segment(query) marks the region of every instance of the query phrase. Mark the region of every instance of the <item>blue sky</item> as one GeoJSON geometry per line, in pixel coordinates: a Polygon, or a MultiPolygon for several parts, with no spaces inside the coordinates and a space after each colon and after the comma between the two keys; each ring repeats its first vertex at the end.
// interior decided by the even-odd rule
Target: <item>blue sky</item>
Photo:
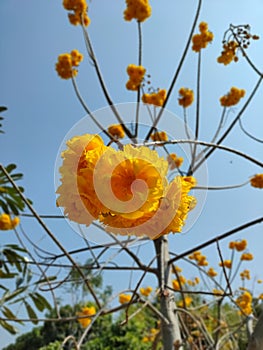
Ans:
{"type": "MultiPolygon", "coordinates": [[[[81,92],[92,112],[105,107],[106,102],[99,88],[94,70],[89,63],[80,28],[72,26],[68,23],[66,12],[59,1],[28,0],[24,1],[2,0],[0,4],[1,17],[1,67],[1,104],[8,107],[4,122],[5,134],[0,136],[1,162],[5,165],[12,162],[17,164],[19,172],[24,174],[23,184],[37,211],[42,214],[61,214],[55,204],[54,171],[56,158],[61,143],[68,132],[85,114],[74,94],[70,81],[63,81],[56,74],[54,67],[58,55],[76,48],[85,54],[85,58],[79,69],[78,81],[81,92]]],[[[251,43],[248,53],[260,70],[263,65],[262,47],[263,31],[262,27],[263,5],[261,0],[205,0],[199,20],[207,21],[215,37],[213,43],[203,53],[201,93],[201,128],[200,139],[209,141],[218,122],[221,110],[218,99],[233,86],[246,89],[248,96],[258,77],[241,57],[238,63],[225,67],[216,63],[216,58],[220,53],[223,34],[230,24],[250,24],[254,33],[262,37],[260,41],[251,43]]],[[[127,64],[137,62],[137,34],[135,21],[128,23],[123,20],[122,13],[125,7],[125,1],[93,0],[90,4],[91,24],[88,28],[101,69],[114,103],[135,102],[135,94],[125,89],[127,64]]],[[[152,0],[152,17],[143,24],[143,64],[151,75],[151,81],[154,87],[168,88],[185,43],[196,8],[196,1],[192,0],[177,3],[170,0],[152,0]]],[[[202,212],[190,231],[170,238],[172,249],[179,253],[225,231],[262,215],[262,191],[247,186],[238,190],[209,192],[202,212]]],[[[250,176],[262,171],[257,166],[229,153],[220,152],[210,158],[207,167],[210,186],[238,184],[246,181],[250,176]]],[[[177,103],[178,90],[182,85],[195,89],[197,57],[190,50],[167,108],[181,120],[183,114],[177,103]]],[[[261,88],[242,119],[247,130],[259,138],[263,138],[262,93],[261,88]]],[[[262,248],[262,224],[233,236],[248,239],[250,249],[254,256],[253,270],[258,277],[262,277],[261,267],[263,263],[262,248]]],[[[223,143],[262,160],[262,145],[251,141],[237,127],[223,143]]],[[[83,243],[67,223],[48,220],[47,224],[68,250],[79,246],[83,243]]],[[[23,219],[22,224],[32,239],[46,249],[56,249],[38,226],[28,219],[23,219]]],[[[162,127],[176,136],[175,122],[164,117],[162,127]]],[[[213,247],[205,251],[211,264],[217,264],[218,260],[213,247]]],[[[1,244],[17,240],[12,233],[1,235],[1,244]]],[[[243,104],[243,101],[229,113],[227,122],[232,120],[243,104]]],[[[189,110],[189,119],[192,126],[194,118],[194,105],[189,110]]],[[[144,251],[148,259],[153,252],[150,248],[144,251]]],[[[117,282],[117,276],[110,276],[105,278],[117,282]]],[[[222,243],[222,248],[227,247],[227,241],[222,243]]],[[[4,333],[7,342],[9,337],[4,333]]]]}

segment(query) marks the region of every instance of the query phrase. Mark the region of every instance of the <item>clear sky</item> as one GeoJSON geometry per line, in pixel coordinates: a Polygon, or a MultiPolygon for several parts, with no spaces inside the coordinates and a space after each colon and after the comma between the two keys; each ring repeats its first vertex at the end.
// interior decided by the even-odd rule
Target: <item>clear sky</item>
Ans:
{"type": "MultiPolygon", "coordinates": [[[[70,25],[60,1],[26,0],[0,0],[1,58],[0,73],[1,99],[0,104],[8,107],[3,125],[5,132],[0,138],[1,161],[5,166],[13,161],[24,175],[23,185],[26,189],[26,195],[31,198],[37,211],[42,214],[61,214],[55,204],[54,171],[57,154],[61,143],[68,132],[85,114],[74,95],[71,83],[60,79],[54,69],[58,55],[76,48],[86,56],[79,69],[78,81],[81,92],[92,112],[105,107],[106,102],[99,88],[94,70],[89,62],[80,28],[70,25]]],[[[262,22],[263,14],[263,4],[261,0],[204,0],[200,19],[208,22],[209,28],[214,34],[214,41],[203,53],[201,93],[201,129],[200,138],[209,142],[220,117],[221,108],[218,99],[233,86],[246,89],[248,96],[258,78],[251,68],[246,65],[241,57],[238,63],[225,67],[216,63],[216,57],[220,54],[222,37],[229,24],[251,24],[252,32],[262,37],[260,41],[251,43],[248,53],[255,64],[262,70],[263,64],[262,46],[263,34],[262,22]]],[[[126,68],[128,64],[137,62],[137,34],[135,21],[128,23],[123,20],[124,1],[92,0],[90,6],[91,24],[88,28],[101,69],[113,100],[117,103],[135,102],[135,94],[125,89],[127,79],[126,68]]],[[[175,2],[171,0],[152,0],[152,17],[143,24],[143,64],[151,76],[151,81],[154,87],[168,88],[183,49],[196,8],[196,1],[175,2]]],[[[202,212],[189,231],[171,238],[172,250],[179,253],[217,235],[262,215],[262,192],[249,186],[229,192],[225,191],[209,192],[202,212]]],[[[251,176],[262,171],[259,167],[230,153],[219,152],[208,161],[208,181],[210,186],[219,186],[243,183],[251,176]]],[[[184,85],[195,90],[197,56],[190,50],[170,101],[167,108],[179,118],[183,118],[183,112],[177,103],[178,89],[184,85]]],[[[254,254],[255,260],[251,265],[256,276],[263,278],[261,267],[263,263],[262,246],[263,225],[259,225],[234,236],[248,239],[250,251],[254,254]]],[[[262,88],[257,94],[253,103],[247,110],[242,120],[248,131],[259,138],[263,139],[262,88]]],[[[253,142],[241,132],[238,126],[223,143],[262,160],[262,144],[253,142]]],[[[50,221],[46,222],[68,250],[78,247],[83,243],[66,222],[50,221]]],[[[23,219],[22,223],[30,238],[45,248],[54,251],[54,247],[37,225],[28,219],[23,219]]],[[[205,250],[211,264],[218,264],[218,258],[215,247],[205,250]]],[[[161,126],[175,136],[174,121],[165,118],[161,126]]],[[[17,238],[11,233],[1,234],[0,243],[15,242],[17,238]]],[[[243,101],[231,111],[226,122],[230,122],[242,106],[243,101]]],[[[189,121],[193,125],[195,106],[189,108],[189,121]]],[[[144,248],[148,259],[153,250],[144,248]]],[[[117,276],[110,276],[108,280],[117,281],[117,276]]],[[[227,259],[230,251],[223,249],[227,259]]],[[[222,248],[227,247],[227,241],[222,243],[222,248]]],[[[8,342],[9,338],[4,332],[3,336],[8,342]]]]}

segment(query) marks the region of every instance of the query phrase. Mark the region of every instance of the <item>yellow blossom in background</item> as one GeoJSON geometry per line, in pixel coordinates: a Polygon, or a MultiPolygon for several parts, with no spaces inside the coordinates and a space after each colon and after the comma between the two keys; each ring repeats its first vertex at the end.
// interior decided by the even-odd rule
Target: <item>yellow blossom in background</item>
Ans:
{"type": "Polygon", "coordinates": [[[221,106],[226,107],[228,107],[236,105],[240,100],[242,98],[245,96],[245,90],[234,87],[232,87],[229,93],[221,97],[220,100],[221,106]]]}
{"type": "Polygon", "coordinates": [[[4,213],[1,214],[0,215],[0,230],[9,230],[13,229],[18,225],[20,221],[19,217],[10,218],[12,217],[8,214],[4,213]]]}
{"type": "Polygon", "coordinates": [[[57,62],[55,67],[58,74],[62,79],[69,79],[76,76],[78,72],[74,67],[80,66],[79,65],[79,63],[83,60],[83,56],[77,49],[71,51],[71,53],[64,53],[59,55],[58,58],[58,62],[57,62]]]}
{"type": "Polygon", "coordinates": [[[118,124],[114,124],[108,127],[108,132],[114,137],[118,139],[124,138],[125,134],[124,130],[123,129],[122,125],[118,124]]]}
{"type": "Polygon", "coordinates": [[[144,296],[148,297],[151,293],[152,291],[152,287],[149,286],[145,288],[140,288],[140,293],[144,296]]]}
{"type": "Polygon", "coordinates": [[[126,3],[127,7],[124,12],[124,19],[127,21],[131,21],[132,19],[136,19],[139,23],[144,21],[151,16],[151,7],[148,0],[126,0],[126,3]]]}
{"type": "Polygon", "coordinates": [[[189,307],[193,301],[193,299],[191,297],[187,296],[184,298],[184,303],[183,300],[179,300],[181,301],[177,302],[177,306],[182,308],[182,306],[183,308],[185,304],[186,307],[189,307]]]}
{"type": "Polygon", "coordinates": [[[242,280],[246,280],[244,279],[250,280],[251,279],[250,275],[250,271],[246,269],[240,273],[240,276],[242,280]]]}
{"type": "Polygon", "coordinates": [[[245,261],[249,261],[253,260],[254,256],[253,258],[253,254],[249,253],[243,253],[241,256],[240,260],[245,261]]]}
{"type": "Polygon", "coordinates": [[[190,261],[191,260],[195,260],[196,261],[198,266],[206,266],[208,265],[208,261],[206,260],[206,256],[201,253],[201,251],[197,251],[195,252],[189,256],[190,261]]]}
{"type": "Polygon", "coordinates": [[[150,93],[145,93],[142,97],[142,102],[149,104],[150,104],[161,107],[164,103],[166,98],[166,91],[165,89],[161,89],[156,92],[150,93]]]}
{"type": "Polygon", "coordinates": [[[211,266],[207,272],[208,276],[212,277],[216,277],[217,275],[217,273],[211,266]]]}
{"type": "Polygon", "coordinates": [[[206,48],[208,43],[212,42],[213,38],[214,37],[212,32],[208,31],[208,25],[206,22],[202,22],[199,24],[199,28],[200,34],[197,34],[193,35],[192,40],[192,50],[196,52],[200,52],[202,50],[200,49],[206,48]]]}
{"type": "Polygon", "coordinates": [[[131,300],[132,296],[127,294],[122,293],[122,294],[119,295],[119,300],[120,304],[124,304],[129,302],[131,300]]]}
{"type": "Polygon", "coordinates": [[[250,315],[252,312],[252,296],[248,291],[244,291],[244,293],[243,293],[237,298],[236,303],[245,315],[250,315]]]}
{"type": "Polygon", "coordinates": [[[172,281],[173,289],[176,290],[180,290],[180,286],[179,282],[175,279],[173,280],[172,281]]]}
{"type": "Polygon", "coordinates": [[[231,241],[229,244],[229,249],[234,249],[238,251],[239,252],[245,250],[247,246],[247,240],[243,239],[240,241],[231,241]]]}
{"type": "Polygon", "coordinates": [[[79,318],[78,321],[81,325],[81,326],[85,328],[91,323],[92,319],[93,318],[87,316],[92,316],[96,314],[96,310],[94,306],[90,306],[92,307],[83,307],[80,312],[77,313],[77,316],[82,317],[82,316],[86,316],[88,317],[79,318]]]}
{"type": "Polygon", "coordinates": [[[262,284],[263,282],[263,280],[260,279],[258,280],[257,281],[258,284],[262,284]]]}
{"type": "Polygon", "coordinates": [[[63,5],[66,10],[71,11],[68,15],[69,20],[71,24],[75,25],[82,24],[82,22],[84,26],[88,26],[90,22],[90,20],[87,14],[88,6],[86,2],[86,0],[63,0],[63,5]]]}
{"type": "Polygon", "coordinates": [[[155,328],[151,328],[149,333],[148,335],[143,337],[142,342],[146,343],[149,342],[153,342],[156,336],[159,332],[159,330],[155,328]]]}
{"type": "Polygon", "coordinates": [[[236,62],[238,61],[238,57],[236,55],[237,50],[239,46],[239,44],[235,41],[233,40],[226,43],[224,43],[223,47],[223,51],[222,51],[220,56],[217,58],[217,62],[226,65],[230,64],[232,61],[236,62]]]}
{"type": "Polygon", "coordinates": [[[263,300],[263,293],[261,293],[258,298],[258,299],[263,300]]]}
{"type": "Polygon", "coordinates": [[[223,266],[230,269],[232,266],[232,261],[230,260],[224,260],[224,261],[219,263],[219,266],[223,267],[223,266]]]}
{"type": "Polygon", "coordinates": [[[175,272],[180,273],[182,272],[182,268],[178,266],[173,266],[172,269],[173,269],[173,273],[177,273],[175,272]]]}
{"type": "Polygon", "coordinates": [[[176,157],[178,156],[174,153],[167,155],[167,162],[168,160],[169,168],[170,170],[174,170],[175,168],[179,168],[182,164],[184,160],[183,157],[176,157]]]}
{"type": "Polygon", "coordinates": [[[178,100],[179,105],[185,108],[189,107],[193,102],[194,100],[194,93],[192,89],[181,87],[179,90],[180,99],[179,97],[178,100]]]}
{"type": "Polygon", "coordinates": [[[262,190],[263,186],[263,174],[258,174],[256,175],[250,179],[250,182],[251,186],[255,187],[256,188],[261,188],[262,190]]]}
{"type": "Polygon", "coordinates": [[[219,296],[224,294],[224,291],[217,289],[213,289],[213,293],[215,296],[219,296]]]}
{"type": "Polygon", "coordinates": [[[129,90],[135,91],[138,90],[144,78],[144,77],[146,70],[143,66],[138,66],[134,64],[130,64],[127,68],[127,74],[129,75],[129,79],[126,84],[126,88],[129,90]]]}
{"type": "Polygon", "coordinates": [[[155,132],[151,134],[151,139],[154,141],[168,141],[168,136],[166,132],[162,131],[158,132],[158,131],[155,132]]]}

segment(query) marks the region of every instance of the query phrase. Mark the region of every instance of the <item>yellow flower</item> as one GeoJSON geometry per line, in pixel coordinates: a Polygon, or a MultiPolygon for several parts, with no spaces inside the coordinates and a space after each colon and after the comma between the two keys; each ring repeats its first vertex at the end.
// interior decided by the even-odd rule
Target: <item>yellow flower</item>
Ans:
{"type": "Polygon", "coordinates": [[[223,267],[223,266],[230,269],[232,266],[232,261],[230,260],[226,260],[224,261],[219,263],[219,266],[223,267]]]}
{"type": "Polygon", "coordinates": [[[154,141],[168,141],[168,136],[166,132],[162,131],[159,132],[157,131],[155,132],[151,135],[151,139],[154,141]]]}
{"type": "Polygon", "coordinates": [[[236,303],[242,311],[244,314],[249,315],[252,313],[252,296],[248,291],[244,291],[244,293],[243,293],[237,298],[236,303]]]}
{"type": "Polygon", "coordinates": [[[108,132],[114,137],[120,139],[120,138],[124,138],[125,134],[124,130],[123,129],[122,125],[118,124],[114,124],[108,127],[108,132]]]}
{"type": "Polygon", "coordinates": [[[245,250],[247,246],[247,240],[244,239],[238,242],[236,242],[235,247],[238,252],[245,250]]]}
{"type": "Polygon", "coordinates": [[[83,317],[83,318],[79,318],[78,321],[81,325],[81,326],[85,328],[91,323],[92,319],[91,317],[87,317],[90,316],[92,316],[96,314],[96,310],[94,306],[90,306],[92,307],[83,307],[80,312],[77,313],[77,316],[82,317],[83,317]],[[88,316],[85,318],[82,316],[88,316]]]}
{"type": "Polygon", "coordinates": [[[151,328],[149,333],[148,335],[143,337],[142,341],[145,342],[153,342],[156,336],[159,332],[159,330],[154,328],[151,328]]]}
{"type": "Polygon", "coordinates": [[[217,276],[217,273],[211,266],[207,272],[208,276],[213,277],[217,276]]]}
{"type": "Polygon", "coordinates": [[[142,97],[142,101],[145,103],[150,104],[161,107],[164,103],[166,98],[166,91],[165,89],[161,89],[156,92],[150,93],[145,93],[142,97]]]}
{"type": "Polygon", "coordinates": [[[178,100],[180,106],[183,106],[185,108],[189,107],[193,102],[194,100],[194,94],[193,90],[187,88],[181,87],[179,91],[179,95],[181,96],[178,100]]]}
{"type": "Polygon", "coordinates": [[[184,308],[184,305],[187,307],[191,306],[190,305],[193,301],[193,299],[191,297],[187,296],[184,298],[184,303],[183,300],[179,300],[181,301],[177,302],[177,306],[182,308],[183,306],[184,308]]]}
{"type": "Polygon", "coordinates": [[[262,190],[263,186],[263,174],[258,174],[256,175],[250,179],[250,182],[251,186],[258,188],[261,188],[262,190]]]}
{"type": "Polygon", "coordinates": [[[182,164],[184,160],[183,157],[176,157],[178,156],[174,153],[167,155],[167,160],[169,165],[169,169],[172,170],[176,168],[179,168],[182,164]]]}
{"type": "Polygon", "coordinates": [[[64,213],[69,219],[81,224],[90,225],[93,220],[99,219],[107,231],[117,234],[126,235],[147,236],[154,239],[164,234],[180,232],[189,212],[195,205],[195,197],[187,195],[195,183],[194,178],[177,176],[169,185],[166,176],[168,168],[168,162],[159,156],[157,152],[146,147],[134,147],[130,145],[125,145],[122,150],[117,151],[111,147],[106,147],[100,136],[87,134],[73,138],[67,142],[67,150],[62,153],[63,163],[60,169],[61,177],[61,185],[57,190],[58,196],[57,205],[64,208],[64,213]]]}
{"type": "Polygon", "coordinates": [[[0,215],[0,230],[9,230],[13,229],[18,225],[20,221],[19,217],[10,218],[12,217],[8,214],[4,213],[1,214],[0,215]]]}
{"type": "Polygon", "coordinates": [[[245,96],[245,90],[243,89],[239,89],[235,87],[232,87],[229,93],[225,95],[220,98],[220,102],[223,107],[228,107],[236,105],[240,100],[242,98],[245,96]]]}
{"type": "Polygon", "coordinates": [[[140,293],[144,296],[148,297],[151,293],[152,291],[152,287],[149,286],[145,288],[140,288],[140,293]]]}
{"type": "Polygon", "coordinates": [[[215,296],[222,295],[224,294],[224,291],[216,289],[213,289],[213,294],[215,294],[215,296]]]}
{"type": "Polygon", "coordinates": [[[175,279],[172,281],[173,289],[176,290],[180,290],[180,286],[179,282],[175,279]]]}
{"type": "Polygon", "coordinates": [[[83,60],[83,56],[77,49],[71,51],[71,53],[67,53],[61,54],[58,57],[58,61],[56,64],[56,70],[59,76],[63,79],[69,79],[76,76],[78,72],[74,67],[77,67],[82,60],[83,60]]]}
{"type": "Polygon", "coordinates": [[[244,253],[242,254],[240,259],[242,260],[240,261],[249,261],[253,260],[254,256],[253,258],[253,254],[249,253],[244,253]]]}
{"type": "Polygon", "coordinates": [[[221,56],[218,57],[217,60],[218,63],[222,63],[225,65],[227,65],[233,61],[237,62],[238,61],[238,57],[236,55],[237,50],[239,46],[239,45],[235,40],[234,42],[233,40],[223,44],[223,51],[221,52],[221,56]]]}
{"type": "Polygon", "coordinates": [[[251,279],[250,275],[250,271],[246,269],[240,273],[240,276],[242,280],[248,279],[249,281],[251,279]]]}
{"type": "Polygon", "coordinates": [[[258,298],[258,299],[263,300],[263,293],[261,293],[258,298]]]}
{"type": "Polygon", "coordinates": [[[208,264],[207,259],[206,261],[206,256],[201,253],[200,251],[197,251],[195,252],[191,255],[189,257],[190,260],[194,260],[196,261],[198,266],[207,266],[208,264]]]}
{"type": "Polygon", "coordinates": [[[151,7],[149,4],[148,0],[126,0],[126,3],[127,7],[124,12],[124,18],[126,21],[130,21],[133,19],[137,19],[138,22],[142,22],[144,21],[151,16],[151,7]]]}
{"type": "Polygon", "coordinates": [[[135,91],[138,90],[144,78],[144,77],[146,70],[143,66],[138,66],[134,64],[130,64],[127,68],[127,74],[129,75],[129,79],[127,83],[126,84],[126,88],[129,90],[135,91]]]}
{"type": "Polygon", "coordinates": [[[212,42],[213,38],[213,33],[209,31],[208,30],[208,25],[206,22],[202,22],[199,24],[199,28],[200,34],[197,34],[193,35],[192,40],[192,50],[196,52],[200,52],[201,49],[206,48],[208,43],[212,42]]]}
{"type": "Polygon", "coordinates": [[[131,299],[132,296],[127,294],[122,293],[122,294],[119,295],[119,302],[122,304],[128,303],[131,299]]]}
{"type": "Polygon", "coordinates": [[[106,148],[100,136],[85,134],[86,135],[77,136],[68,141],[67,144],[68,149],[62,153],[63,163],[60,168],[61,180],[61,184],[57,190],[57,194],[59,194],[57,201],[57,205],[64,208],[64,214],[68,216],[69,219],[80,224],[90,225],[93,220],[98,218],[100,213],[104,208],[104,207],[97,197],[94,185],[93,175],[96,164],[101,155],[105,152],[106,148]]]}
{"type": "Polygon", "coordinates": [[[71,24],[75,25],[82,24],[82,22],[84,26],[88,26],[90,22],[90,20],[87,14],[88,6],[86,2],[86,0],[63,0],[63,5],[66,10],[71,11],[68,15],[69,20],[71,24]]]}
{"type": "Polygon", "coordinates": [[[260,279],[258,280],[257,281],[258,284],[262,284],[263,282],[263,280],[260,279]]]}

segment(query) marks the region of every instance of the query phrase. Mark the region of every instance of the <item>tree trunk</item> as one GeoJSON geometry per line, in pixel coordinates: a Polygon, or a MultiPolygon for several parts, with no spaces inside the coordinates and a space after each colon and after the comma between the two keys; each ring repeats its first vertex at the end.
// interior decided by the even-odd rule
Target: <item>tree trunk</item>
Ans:
{"type": "Polygon", "coordinates": [[[253,333],[249,341],[249,343],[247,349],[248,350],[263,350],[263,311],[261,311],[261,313],[256,325],[253,333]]]}
{"type": "Polygon", "coordinates": [[[181,336],[179,326],[178,317],[176,313],[176,306],[174,298],[174,292],[168,289],[167,286],[171,287],[172,285],[171,270],[169,265],[168,267],[169,255],[169,251],[168,240],[166,236],[162,236],[154,241],[157,257],[158,279],[160,291],[160,311],[167,321],[162,320],[161,325],[163,344],[163,350],[169,350],[182,349],[181,344],[181,336]]]}

